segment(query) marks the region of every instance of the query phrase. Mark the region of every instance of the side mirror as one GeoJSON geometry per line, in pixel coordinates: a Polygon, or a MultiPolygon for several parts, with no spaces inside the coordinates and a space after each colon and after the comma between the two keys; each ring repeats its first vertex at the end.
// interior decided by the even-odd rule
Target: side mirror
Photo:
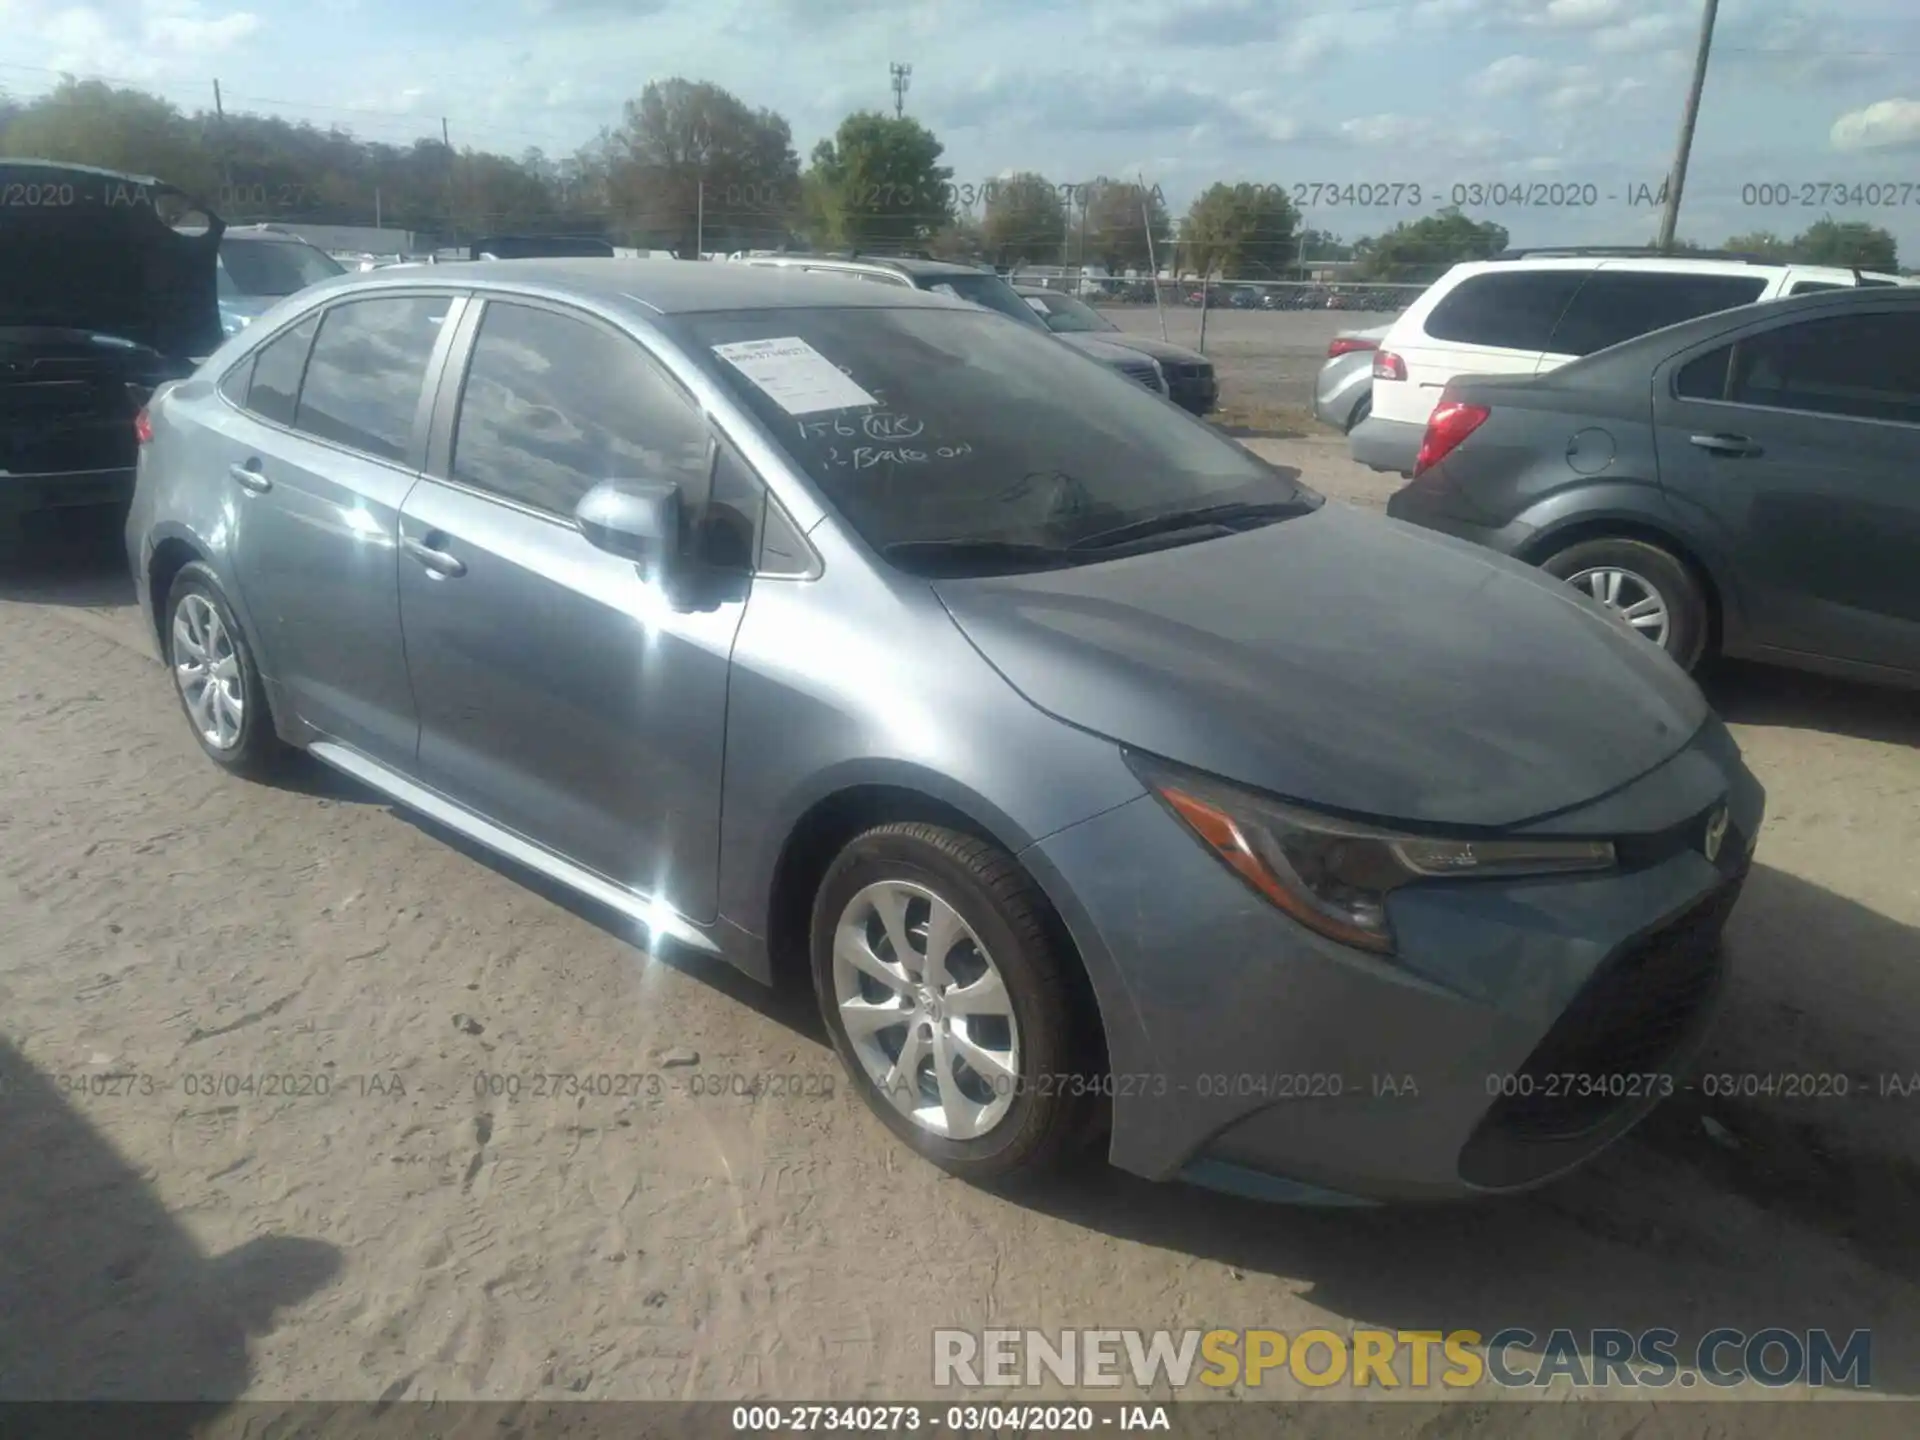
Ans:
{"type": "Polygon", "coordinates": [[[604,481],[596,485],[576,504],[575,522],[587,541],[605,552],[636,562],[658,561],[671,556],[678,548],[681,529],[681,503],[679,486],[673,481],[604,481]]]}

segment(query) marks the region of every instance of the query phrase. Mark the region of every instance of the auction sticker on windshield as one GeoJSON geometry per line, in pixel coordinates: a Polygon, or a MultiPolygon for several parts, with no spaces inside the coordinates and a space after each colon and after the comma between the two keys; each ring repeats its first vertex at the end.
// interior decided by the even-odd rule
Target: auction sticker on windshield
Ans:
{"type": "Polygon", "coordinates": [[[735,367],[788,413],[797,416],[877,404],[877,400],[799,336],[727,343],[711,347],[715,354],[735,367]]]}

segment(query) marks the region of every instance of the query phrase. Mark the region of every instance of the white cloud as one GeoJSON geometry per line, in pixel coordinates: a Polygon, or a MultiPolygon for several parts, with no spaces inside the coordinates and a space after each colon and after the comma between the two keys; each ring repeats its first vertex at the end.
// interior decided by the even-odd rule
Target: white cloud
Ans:
{"type": "Polygon", "coordinates": [[[1536,57],[1512,54],[1494,61],[1469,79],[1467,87],[1472,93],[1483,98],[1496,98],[1525,94],[1543,87],[1556,72],[1556,67],[1536,57]]]}
{"type": "Polygon", "coordinates": [[[1834,123],[1830,132],[1830,141],[1834,149],[1845,151],[1920,149],[1920,100],[1893,97],[1841,115],[1834,123]]]}

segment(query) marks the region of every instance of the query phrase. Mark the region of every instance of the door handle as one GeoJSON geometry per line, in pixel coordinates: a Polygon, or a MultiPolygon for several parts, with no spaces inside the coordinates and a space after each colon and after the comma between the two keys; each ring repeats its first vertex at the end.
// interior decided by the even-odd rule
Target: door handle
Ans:
{"type": "Polygon", "coordinates": [[[272,488],[272,481],[257,468],[251,465],[235,464],[229,467],[229,476],[243,488],[253,493],[264,493],[272,488]]]}
{"type": "Polygon", "coordinates": [[[1761,447],[1744,436],[1725,434],[1696,434],[1689,437],[1691,444],[1712,453],[1738,458],[1755,457],[1762,453],[1761,447]]]}
{"type": "Polygon", "coordinates": [[[402,536],[400,541],[402,548],[425,568],[436,575],[445,578],[452,578],[464,575],[466,568],[464,562],[448,552],[434,548],[412,537],[402,536]]]}

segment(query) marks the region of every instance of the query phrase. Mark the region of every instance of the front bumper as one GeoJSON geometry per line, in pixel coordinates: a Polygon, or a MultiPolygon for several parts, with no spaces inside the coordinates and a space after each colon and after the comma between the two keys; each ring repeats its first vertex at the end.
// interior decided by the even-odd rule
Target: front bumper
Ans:
{"type": "Polygon", "coordinates": [[[1151,797],[1143,797],[1040,842],[1034,868],[1072,892],[1068,926],[1126,994],[1101,993],[1107,1020],[1139,1025],[1114,1063],[1112,1162],[1153,1179],[1181,1178],[1272,1198],[1326,1202],[1439,1200],[1530,1187],[1589,1159],[1670,1093],[1710,1017],[1722,982],[1716,935],[1745,872],[1765,799],[1718,721],[1676,758],[1555,829],[1636,836],[1620,871],[1598,876],[1442,883],[1404,888],[1389,901],[1401,958],[1379,958],[1340,946],[1297,925],[1229,873],[1151,797]],[[1725,802],[1732,822],[1716,864],[1700,848],[1708,815],[1725,802]]]}
{"type": "Polygon", "coordinates": [[[1371,415],[1348,434],[1350,454],[1355,461],[1381,471],[1411,476],[1425,433],[1425,425],[1386,419],[1371,415]]]}

